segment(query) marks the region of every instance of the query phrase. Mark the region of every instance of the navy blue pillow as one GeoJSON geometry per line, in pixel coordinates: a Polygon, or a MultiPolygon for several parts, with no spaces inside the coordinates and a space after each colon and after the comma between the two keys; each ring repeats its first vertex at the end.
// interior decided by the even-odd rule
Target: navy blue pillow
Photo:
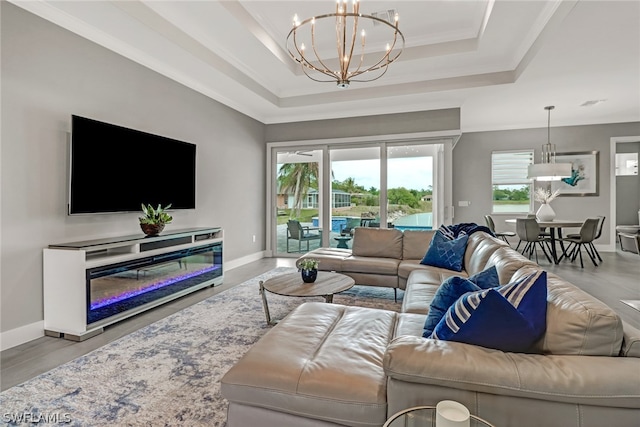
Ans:
{"type": "Polygon", "coordinates": [[[495,266],[492,266],[468,278],[471,281],[477,285],[482,289],[487,289],[492,287],[499,286],[499,277],[495,266]]]}
{"type": "Polygon", "coordinates": [[[438,229],[433,237],[427,252],[421,262],[421,264],[434,266],[444,268],[458,272],[462,271],[464,255],[468,238],[468,235],[463,235],[453,240],[448,240],[438,229]]]}
{"type": "Polygon", "coordinates": [[[453,276],[446,279],[438,288],[430,304],[430,306],[424,326],[423,337],[429,338],[437,325],[450,307],[464,294],[469,292],[473,292],[483,289],[468,279],[457,276],[453,276]]]}
{"type": "Polygon", "coordinates": [[[511,352],[528,352],[542,336],[546,329],[547,287],[546,272],[538,271],[518,281],[504,286],[465,294],[452,305],[437,325],[430,338],[461,342],[511,352]]]}
{"type": "Polygon", "coordinates": [[[424,326],[423,337],[429,338],[436,326],[445,314],[448,309],[452,305],[463,295],[468,292],[474,292],[483,289],[499,286],[499,280],[496,267],[492,266],[468,278],[464,278],[457,276],[453,276],[446,279],[438,288],[430,304],[430,306],[424,326]]]}

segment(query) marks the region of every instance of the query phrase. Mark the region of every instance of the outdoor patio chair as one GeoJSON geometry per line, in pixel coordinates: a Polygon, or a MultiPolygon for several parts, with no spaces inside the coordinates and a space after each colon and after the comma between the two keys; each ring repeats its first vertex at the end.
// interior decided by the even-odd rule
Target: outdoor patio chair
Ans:
{"type": "Polygon", "coordinates": [[[316,227],[302,226],[299,221],[295,220],[289,220],[287,224],[287,253],[290,253],[289,246],[289,240],[297,240],[299,244],[298,252],[302,252],[302,247],[301,245],[303,241],[306,241],[307,245],[306,251],[308,252],[310,247],[310,241],[316,240],[320,240],[322,237],[320,233],[320,229],[316,227]],[[309,231],[319,231],[316,233],[312,233],[309,231]]]}
{"type": "Polygon", "coordinates": [[[354,233],[354,229],[359,226],[360,226],[361,222],[361,218],[347,218],[345,225],[341,228],[340,232],[340,236],[350,236],[352,237],[354,233]]]}

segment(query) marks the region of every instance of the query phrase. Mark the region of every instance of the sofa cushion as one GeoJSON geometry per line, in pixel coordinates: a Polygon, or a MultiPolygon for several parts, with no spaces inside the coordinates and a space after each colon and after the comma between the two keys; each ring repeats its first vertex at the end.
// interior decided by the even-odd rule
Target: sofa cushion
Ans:
{"type": "Polygon", "coordinates": [[[424,315],[420,314],[412,313],[399,313],[397,319],[396,326],[396,330],[394,334],[394,338],[401,336],[411,336],[420,337],[422,333],[424,324],[424,315]]]}
{"type": "Polygon", "coordinates": [[[464,263],[465,269],[470,276],[486,269],[489,259],[494,252],[501,248],[508,247],[507,243],[501,240],[495,238],[484,232],[475,232],[469,236],[464,256],[464,263]]]}
{"type": "Polygon", "coordinates": [[[317,259],[319,261],[318,270],[325,271],[342,271],[342,260],[352,255],[351,254],[351,250],[347,249],[333,248],[318,248],[300,257],[298,260],[309,258],[317,259]]]}
{"type": "Polygon", "coordinates": [[[390,258],[367,256],[369,257],[361,256],[357,256],[353,255],[342,260],[342,272],[350,272],[374,274],[388,275],[397,276],[397,272],[400,261],[399,259],[394,259],[390,258]]]}
{"type": "Polygon", "coordinates": [[[352,251],[353,255],[367,257],[389,258],[402,259],[403,233],[396,229],[382,229],[366,227],[357,227],[354,232],[352,251]]]}
{"type": "Polygon", "coordinates": [[[463,270],[463,260],[466,246],[469,235],[462,235],[452,240],[447,239],[439,230],[434,235],[428,250],[420,264],[430,265],[438,267],[445,268],[459,272],[463,270]]]}
{"type": "Polygon", "coordinates": [[[463,278],[458,276],[454,276],[447,279],[439,286],[435,294],[431,300],[427,317],[424,324],[423,337],[429,338],[437,325],[450,307],[464,294],[470,292],[475,292],[484,289],[499,286],[498,277],[495,267],[491,267],[475,275],[468,278],[463,278]]]}
{"type": "MultiPolygon", "coordinates": [[[[618,314],[605,304],[568,282],[549,272],[547,284],[548,289],[547,306],[547,329],[543,338],[537,344],[537,351],[547,354],[564,355],[618,356],[622,346],[623,334],[623,327],[622,322],[618,314]]],[[[536,270],[529,266],[524,266],[513,275],[515,280],[536,270]]]]}
{"type": "MultiPolygon", "coordinates": [[[[421,257],[420,259],[406,260],[401,261],[398,267],[398,275],[400,278],[407,279],[412,272],[416,270],[431,271],[438,268],[421,264],[421,257]]],[[[445,271],[459,275],[460,273],[451,272],[450,270],[442,269],[440,270],[445,271]]]]}
{"type": "Polygon", "coordinates": [[[405,230],[403,240],[403,254],[402,258],[405,260],[421,260],[424,256],[429,247],[430,243],[435,232],[434,230],[405,230]]]}
{"type": "Polygon", "coordinates": [[[414,283],[407,286],[403,295],[401,313],[407,313],[420,314],[424,316],[422,321],[420,335],[422,335],[422,328],[424,327],[425,319],[424,315],[428,314],[430,306],[430,302],[434,297],[439,286],[437,285],[424,283],[414,283]]]}
{"type": "Polygon", "coordinates": [[[535,269],[539,268],[537,264],[509,247],[501,247],[491,254],[487,262],[487,266],[495,266],[499,279],[499,284],[505,284],[512,281],[514,273],[523,267],[526,266],[534,267],[535,269]]]}
{"type": "Polygon", "coordinates": [[[461,342],[511,352],[529,352],[536,342],[544,333],[546,327],[547,289],[546,272],[540,270],[516,282],[500,287],[465,294],[451,307],[435,328],[431,338],[461,342]]]}

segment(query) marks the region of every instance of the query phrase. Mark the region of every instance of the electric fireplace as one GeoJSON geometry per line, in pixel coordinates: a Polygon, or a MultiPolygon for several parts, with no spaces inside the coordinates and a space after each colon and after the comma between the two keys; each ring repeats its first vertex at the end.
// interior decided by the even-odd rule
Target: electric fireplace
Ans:
{"type": "Polygon", "coordinates": [[[87,320],[88,325],[122,312],[136,308],[172,294],[180,292],[222,276],[222,242],[211,245],[164,254],[159,256],[147,257],[128,262],[120,263],[86,270],[87,320]]]}

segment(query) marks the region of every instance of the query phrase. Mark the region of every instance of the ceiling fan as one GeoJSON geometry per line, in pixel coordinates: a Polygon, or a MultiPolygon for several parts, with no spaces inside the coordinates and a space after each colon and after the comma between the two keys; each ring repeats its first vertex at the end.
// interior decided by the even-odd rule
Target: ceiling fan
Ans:
{"type": "Polygon", "coordinates": [[[292,153],[295,155],[309,156],[309,157],[313,156],[312,151],[312,150],[303,151],[299,150],[292,153]]]}

